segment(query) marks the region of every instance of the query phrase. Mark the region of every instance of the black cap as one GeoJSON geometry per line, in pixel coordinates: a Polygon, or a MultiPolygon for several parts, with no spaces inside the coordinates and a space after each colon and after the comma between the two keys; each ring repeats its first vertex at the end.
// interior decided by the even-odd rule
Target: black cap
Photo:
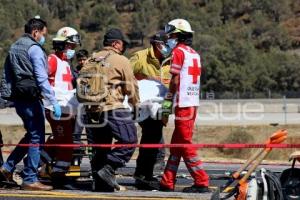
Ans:
{"type": "Polygon", "coordinates": [[[152,36],[150,38],[150,43],[159,42],[166,42],[168,37],[167,38],[167,34],[162,30],[159,31],[152,36]]]}
{"type": "Polygon", "coordinates": [[[121,40],[126,44],[129,44],[129,42],[125,37],[121,30],[116,28],[111,28],[113,29],[109,29],[105,34],[104,37],[104,41],[108,41],[121,40]]]}

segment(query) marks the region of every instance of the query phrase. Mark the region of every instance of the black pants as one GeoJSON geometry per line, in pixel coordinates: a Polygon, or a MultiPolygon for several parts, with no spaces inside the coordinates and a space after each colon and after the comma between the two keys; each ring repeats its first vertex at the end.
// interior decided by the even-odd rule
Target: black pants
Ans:
{"type": "MultiPolygon", "coordinates": [[[[163,159],[165,155],[164,150],[164,148],[159,149],[155,148],[140,148],[139,150],[139,154],[136,162],[136,166],[135,175],[138,176],[145,176],[146,180],[152,178],[153,174],[154,164],[156,163],[157,159],[163,159]],[[162,158],[158,158],[159,155],[162,158]]],[[[141,139],[140,144],[158,144],[162,142],[164,142],[163,139],[162,131],[163,129],[163,125],[161,120],[155,120],[151,118],[147,118],[147,119],[139,123],[142,129],[142,135],[141,139]]]]}
{"type": "MultiPolygon", "coordinates": [[[[89,123],[97,121],[97,126],[99,127],[90,128],[92,134],[93,144],[111,144],[114,138],[116,140],[116,144],[137,144],[137,133],[135,125],[131,115],[130,111],[126,109],[117,109],[111,111],[100,113],[102,114],[89,114],[88,117],[89,123]]],[[[135,148],[127,147],[122,147],[120,148],[93,148],[93,157],[91,161],[92,172],[95,172],[101,169],[104,165],[109,164],[115,169],[122,167],[130,160],[134,152],[135,148]]]]}

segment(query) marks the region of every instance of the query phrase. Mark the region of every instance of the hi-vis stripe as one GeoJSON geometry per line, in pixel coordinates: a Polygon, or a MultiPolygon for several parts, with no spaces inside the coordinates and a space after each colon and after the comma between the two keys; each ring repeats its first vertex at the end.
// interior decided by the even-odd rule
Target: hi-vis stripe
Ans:
{"type": "Polygon", "coordinates": [[[176,156],[172,155],[168,158],[170,159],[168,160],[166,168],[172,171],[177,171],[178,169],[179,164],[180,160],[180,158],[176,156]]]}
{"type": "Polygon", "coordinates": [[[200,170],[203,170],[203,167],[200,165],[196,165],[198,166],[191,167],[187,167],[188,171],[191,173],[196,172],[200,170]]]}
{"type": "Polygon", "coordinates": [[[166,167],[166,169],[170,169],[169,170],[177,172],[178,168],[178,165],[175,165],[168,163],[166,167]]]}
{"type": "Polygon", "coordinates": [[[182,69],[181,68],[181,66],[177,64],[172,64],[171,66],[172,68],[176,68],[178,70],[182,69]]]}
{"type": "Polygon", "coordinates": [[[172,154],[169,158],[170,161],[174,161],[175,162],[180,160],[179,157],[173,155],[172,154]]]}
{"type": "Polygon", "coordinates": [[[185,162],[187,166],[188,170],[190,173],[200,171],[198,170],[203,170],[203,168],[202,164],[199,164],[195,166],[191,166],[194,164],[200,161],[197,157],[193,157],[193,158],[184,159],[185,162]]]}
{"type": "Polygon", "coordinates": [[[185,162],[189,164],[195,163],[199,161],[200,160],[196,157],[191,158],[185,159],[185,162]]]}

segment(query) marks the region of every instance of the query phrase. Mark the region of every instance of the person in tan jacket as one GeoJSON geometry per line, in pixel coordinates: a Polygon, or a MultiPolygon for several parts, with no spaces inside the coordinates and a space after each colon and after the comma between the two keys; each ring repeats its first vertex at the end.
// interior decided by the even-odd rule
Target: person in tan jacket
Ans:
{"type": "MultiPolygon", "coordinates": [[[[101,109],[96,112],[91,113],[87,112],[88,123],[94,125],[94,127],[90,129],[92,133],[93,144],[111,144],[114,138],[117,144],[137,144],[137,131],[133,120],[131,111],[123,105],[124,98],[128,95],[128,101],[131,106],[134,107],[139,103],[139,97],[137,81],[134,76],[128,59],[122,55],[125,51],[128,43],[120,29],[110,29],[105,33],[103,42],[104,48],[100,51],[93,54],[92,57],[97,58],[105,57],[105,73],[107,80],[108,94],[105,98],[104,103],[101,107],[101,109]]],[[[93,148],[93,157],[91,161],[94,183],[93,191],[99,191],[112,192],[115,190],[120,190],[120,187],[116,181],[115,174],[116,169],[124,166],[130,159],[134,152],[135,148],[129,147],[124,147],[120,148],[93,148]]]]}

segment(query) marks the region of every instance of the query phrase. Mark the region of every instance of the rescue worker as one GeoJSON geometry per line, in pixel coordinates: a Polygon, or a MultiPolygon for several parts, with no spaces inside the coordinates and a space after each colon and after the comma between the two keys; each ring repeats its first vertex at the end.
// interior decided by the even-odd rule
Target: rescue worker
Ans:
{"type": "MultiPolygon", "coordinates": [[[[159,31],[150,38],[151,47],[137,52],[130,58],[131,65],[135,76],[138,80],[148,79],[146,80],[155,80],[163,83],[167,88],[169,85],[171,77],[169,72],[170,68],[169,58],[168,57],[172,50],[165,45],[167,37],[164,31],[159,31]]],[[[150,190],[157,189],[158,184],[152,183],[159,181],[153,177],[153,172],[155,163],[164,163],[165,149],[163,148],[158,149],[152,148],[140,148],[138,157],[136,161],[136,169],[134,175],[135,180],[136,178],[136,184],[137,188],[142,189],[148,189],[150,190]]],[[[162,133],[164,124],[158,115],[154,120],[150,115],[148,118],[138,123],[142,129],[142,136],[140,142],[142,144],[154,144],[163,143],[163,135],[162,133]]]]}
{"type": "MultiPolygon", "coordinates": [[[[50,124],[52,132],[52,136],[47,140],[46,144],[73,144],[73,135],[75,124],[75,119],[74,108],[70,107],[68,103],[74,98],[75,91],[72,84],[73,78],[71,68],[69,62],[75,55],[75,49],[80,43],[80,37],[78,33],[74,28],[68,27],[64,27],[59,29],[53,41],[53,48],[55,52],[48,56],[48,69],[49,81],[51,86],[55,92],[55,96],[62,109],[62,113],[61,119],[57,119],[53,118],[51,110],[46,106],[48,102],[44,102],[46,107],[45,114],[46,112],[46,118],[50,124]]],[[[51,170],[51,174],[55,186],[60,186],[56,183],[62,183],[61,177],[64,177],[70,166],[73,156],[73,148],[53,147],[46,147],[45,150],[51,158],[55,161],[51,170]]]]}
{"type": "MultiPolygon", "coordinates": [[[[163,115],[167,116],[171,114],[174,100],[175,114],[175,129],[172,136],[171,143],[174,144],[192,144],[193,129],[197,112],[197,107],[199,106],[200,82],[201,68],[200,55],[195,50],[191,48],[193,33],[189,22],[183,19],[174,19],[165,26],[165,31],[168,35],[167,45],[172,49],[172,56],[170,73],[173,75],[170,84],[169,91],[166,96],[162,106],[163,110],[163,115]]],[[[177,172],[181,157],[182,157],[190,173],[194,180],[194,185],[183,189],[183,192],[192,192],[199,193],[208,192],[209,178],[207,174],[203,169],[201,160],[197,157],[197,153],[196,149],[187,147],[181,147],[179,148],[171,148],[169,157],[160,185],[160,190],[165,191],[173,191],[175,186],[177,172]]]]}
{"type": "MultiPolygon", "coordinates": [[[[132,119],[131,111],[122,104],[126,95],[128,96],[128,101],[134,108],[139,102],[139,96],[137,82],[134,76],[128,59],[122,55],[125,51],[128,43],[120,29],[112,28],[105,33],[103,43],[104,48],[100,51],[93,54],[92,58],[103,59],[108,67],[104,67],[107,84],[105,87],[107,87],[108,91],[103,104],[92,111],[86,110],[89,124],[97,123],[98,127],[90,128],[92,132],[94,144],[111,144],[114,138],[117,144],[137,144],[137,134],[135,125],[132,119]]],[[[91,161],[91,165],[93,174],[94,182],[93,191],[99,191],[112,192],[115,190],[120,190],[120,187],[116,181],[115,174],[115,170],[125,165],[130,159],[134,152],[135,148],[128,147],[114,148],[93,148],[93,157],[91,161]]]]}
{"type": "Polygon", "coordinates": [[[35,144],[28,147],[16,146],[0,169],[0,181],[12,182],[12,172],[16,169],[16,165],[24,158],[24,168],[21,174],[23,180],[22,189],[27,190],[53,190],[52,186],[48,186],[41,183],[38,178],[38,169],[40,158],[41,147],[37,146],[45,143],[45,126],[44,107],[41,98],[45,98],[50,102],[50,106],[54,112],[54,117],[60,118],[61,112],[60,106],[55,98],[54,93],[48,81],[46,55],[42,46],[45,42],[45,37],[47,33],[47,23],[41,19],[36,17],[29,20],[25,26],[25,34],[20,37],[10,48],[4,67],[4,75],[1,82],[1,97],[8,99],[13,101],[17,113],[23,122],[26,133],[19,143],[22,144],[35,144]],[[26,158],[23,157],[27,154],[26,158]]]}

